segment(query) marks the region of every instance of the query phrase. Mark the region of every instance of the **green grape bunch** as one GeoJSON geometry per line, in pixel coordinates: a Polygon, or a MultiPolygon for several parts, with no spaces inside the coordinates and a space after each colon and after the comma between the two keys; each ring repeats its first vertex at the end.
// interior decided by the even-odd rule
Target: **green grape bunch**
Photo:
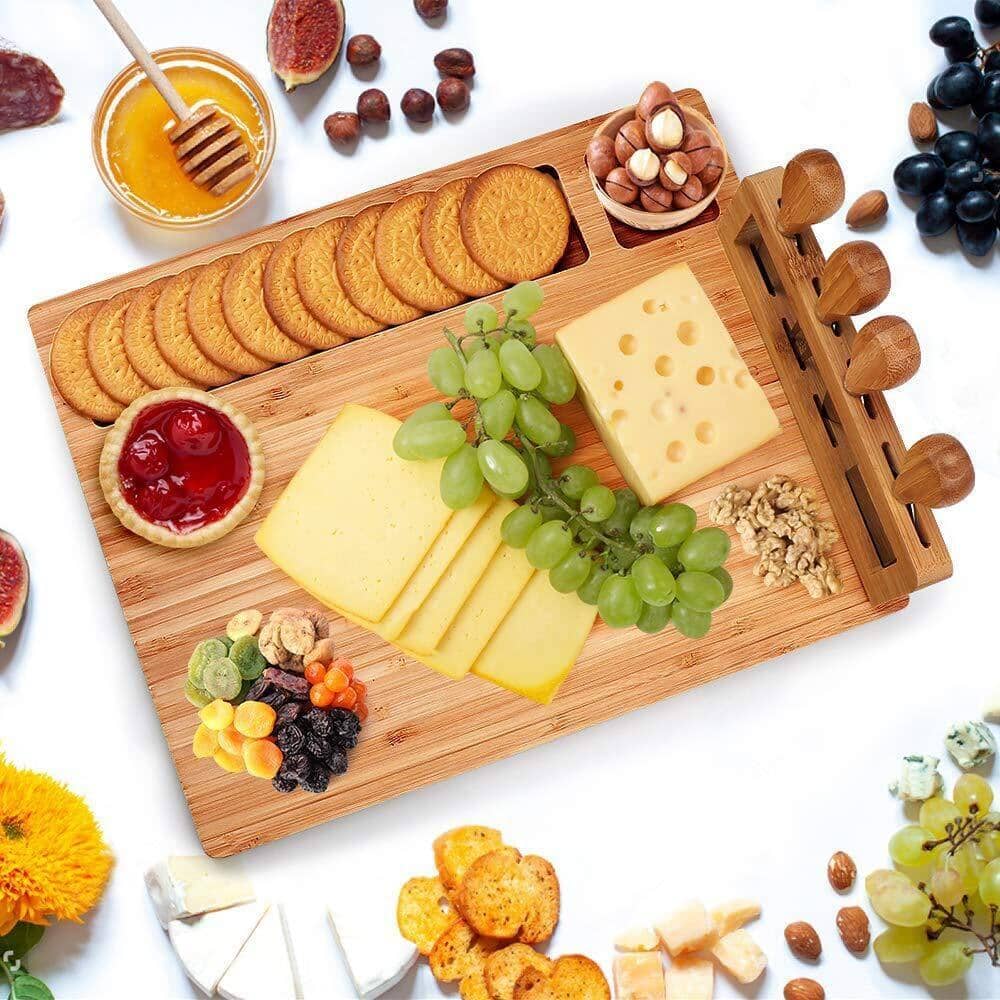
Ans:
{"type": "Polygon", "coordinates": [[[493,305],[479,301],[465,311],[462,336],[445,330],[448,345],[433,350],[427,362],[430,381],[447,399],[420,407],[400,426],[393,444],[398,455],[409,460],[444,459],[440,481],[441,499],[455,511],[475,503],[485,483],[500,496],[523,502],[502,521],[501,535],[506,545],[523,550],[532,567],[547,571],[553,588],[562,593],[574,592],[613,628],[636,627],[651,635],[671,625],[686,638],[697,639],[709,633],[713,613],[731,596],[734,582],[723,566],[731,548],[728,534],[718,527],[697,530],[696,511],[680,502],[643,508],[632,489],[608,489],[589,466],[573,465],[554,475],[549,459],[571,456],[576,446],[575,433],[552,412],[552,406],[566,404],[576,395],[576,379],[558,345],[538,344],[531,319],[543,304],[543,291],[535,281],[513,286],[503,297],[504,323],[493,305]]]}

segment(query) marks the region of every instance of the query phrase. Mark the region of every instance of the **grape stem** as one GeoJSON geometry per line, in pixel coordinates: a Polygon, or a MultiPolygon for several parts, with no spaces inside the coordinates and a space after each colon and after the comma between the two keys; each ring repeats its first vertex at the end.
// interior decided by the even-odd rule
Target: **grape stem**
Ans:
{"type": "Polygon", "coordinates": [[[946,836],[937,840],[927,841],[922,845],[922,849],[929,852],[942,845],[949,844],[948,855],[953,857],[958,849],[967,843],[978,843],[981,836],[996,831],[1000,831],[1000,824],[985,818],[977,818],[977,810],[973,806],[973,813],[968,817],[959,817],[955,822],[945,825],[946,836]]]}
{"type": "Polygon", "coordinates": [[[987,955],[994,967],[1000,967],[1000,923],[997,904],[990,905],[990,925],[983,933],[974,926],[975,916],[969,905],[969,896],[964,896],[961,903],[963,911],[961,919],[955,915],[955,907],[947,908],[940,904],[932,893],[928,892],[926,883],[919,883],[918,888],[930,899],[931,907],[929,918],[941,926],[935,929],[927,931],[927,937],[931,940],[937,940],[946,928],[973,935],[981,943],[979,948],[966,947],[966,954],[971,955],[981,953],[987,955]]]}

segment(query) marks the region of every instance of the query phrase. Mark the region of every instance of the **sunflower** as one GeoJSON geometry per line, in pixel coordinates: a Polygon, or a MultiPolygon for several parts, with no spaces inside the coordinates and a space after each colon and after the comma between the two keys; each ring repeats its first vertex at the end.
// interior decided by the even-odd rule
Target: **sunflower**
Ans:
{"type": "Polygon", "coordinates": [[[0,753],[0,935],[8,933],[19,921],[44,925],[52,918],[81,922],[83,916],[97,902],[107,882],[113,859],[90,809],[81,798],[47,775],[13,768],[0,753]]]}

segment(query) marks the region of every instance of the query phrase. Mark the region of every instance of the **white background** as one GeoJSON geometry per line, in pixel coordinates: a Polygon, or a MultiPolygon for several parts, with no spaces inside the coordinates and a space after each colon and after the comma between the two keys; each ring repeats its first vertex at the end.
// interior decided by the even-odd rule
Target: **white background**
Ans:
{"type": "MultiPolygon", "coordinates": [[[[893,268],[894,290],[884,309],[910,318],[921,338],[925,365],[915,380],[891,397],[906,440],[939,430],[960,434],[978,463],[979,483],[972,499],[940,516],[957,568],[954,580],[917,595],[902,614],[525,754],[262,848],[244,859],[263,892],[286,902],[309,998],[350,996],[350,986],[322,917],[324,899],[431,870],[431,838],[453,825],[476,822],[500,826],[510,842],[554,861],[564,888],[563,917],[551,951],[588,953],[610,967],[614,934],[695,895],[712,903],[737,894],[761,898],[765,917],[753,930],[771,959],[765,979],[741,991],[720,976],[718,996],[777,997],[791,976],[815,975],[835,998],[924,995],[916,980],[846,954],[832,924],[841,901],[826,884],[825,861],[837,848],[850,851],[863,871],[885,864],[885,840],[904,815],[885,790],[904,752],[940,753],[949,722],[979,715],[987,690],[1000,684],[993,634],[996,616],[1000,261],[973,266],[948,238],[929,250],[914,232],[912,211],[890,189],[892,165],[911,151],[906,113],[942,60],[925,35],[936,16],[971,12],[972,0],[722,0],[688,5],[660,0],[454,0],[445,26],[431,30],[413,13],[410,0],[348,1],[349,33],[372,32],[385,49],[376,83],[392,96],[395,116],[386,139],[365,139],[352,157],[331,150],[321,127],[326,113],[351,108],[363,84],[343,61],[322,81],[287,98],[269,72],[264,47],[266,0],[122,0],[122,7],[151,47],[188,43],[221,49],[249,68],[269,89],[279,122],[278,154],[267,187],[243,213],[212,231],[173,237],[132,221],[114,206],[90,161],[90,118],[105,85],[127,60],[119,43],[87,0],[0,0],[0,31],[49,60],[67,87],[65,111],[53,127],[0,135],[0,184],[8,200],[0,236],[0,526],[18,534],[31,560],[33,591],[23,632],[0,658],[0,739],[13,761],[55,774],[88,799],[119,859],[108,892],[84,926],[59,925],[47,934],[32,964],[62,998],[192,997],[148,905],[141,873],[167,853],[195,853],[199,846],[82,497],[24,315],[37,301],[355,193],[631,103],[649,78],[703,89],[742,174],[770,168],[810,145],[832,148],[845,166],[850,199],[874,186],[890,190],[891,218],[877,236],[893,268]],[[414,132],[395,110],[404,88],[434,85],[433,53],[459,43],[474,50],[478,67],[472,108],[462,121],[414,132]],[[781,935],[786,922],[814,921],[826,948],[815,972],[790,957],[781,935]]],[[[1000,996],[1000,976],[980,962],[965,986],[940,995],[1000,996]]],[[[392,994],[395,998],[439,996],[425,968],[392,994]]],[[[821,227],[827,251],[849,237],[841,217],[821,227]]]]}

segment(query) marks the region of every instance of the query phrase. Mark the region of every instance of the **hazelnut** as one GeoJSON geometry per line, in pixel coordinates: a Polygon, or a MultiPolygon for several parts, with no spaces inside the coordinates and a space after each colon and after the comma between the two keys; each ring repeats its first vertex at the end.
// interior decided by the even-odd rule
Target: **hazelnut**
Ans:
{"type": "Polygon", "coordinates": [[[360,120],[358,114],[342,112],[329,115],[324,122],[324,127],[326,134],[331,142],[337,145],[348,145],[357,140],[360,133],[360,120]]]}
{"type": "Polygon", "coordinates": [[[667,105],[654,112],[645,124],[645,134],[648,145],[658,152],[670,152],[680,148],[683,142],[685,133],[685,124],[683,114],[677,105],[667,105]]]}
{"type": "Polygon", "coordinates": [[[637,117],[644,123],[654,111],[667,104],[676,104],[677,100],[670,87],[659,81],[654,81],[645,88],[638,101],[636,108],[637,117]]]}
{"type": "Polygon", "coordinates": [[[360,34],[350,38],[346,47],[346,59],[349,64],[358,66],[365,65],[378,61],[381,55],[381,46],[371,34],[360,34]]]}
{"type": "Polygon", "coordinates": [[[423,18],[428,20],[439,17],[445,14],[448,4],[448,0],[414,0],[414,7],[417,13],[423,18]]]}
{"type": "Polygon", "coordinates": [[[443,76],[453,76],[462,79],[471,78],[475,73],[474,59],[471,52],[464,48],[455,47],[443,50],[434,57],[434,65],[443,76]]]}
{"type": "Polygon", "coordinates": [[[690,158],[692,167],[691,172],[699,175],[708,162],[709,154],[714,145],[713,140],[709,133],[700,129],[691,129],[686,134],[681,148],[690,158]]]}
{"type": "Polygon", "coordinates": [[[418,88],[411,88],[404,93],[400,106],[403,113],[411,121],[423,123],[428,122],[432,119],[435,105],[434,97],[425,90],[418,88]]]}
{"type": "Polygon", "coordinates": [[[638,187],[645,187],[655,183],[660,171],[660,162],[658,157],[651,149],[637,149],[629,159],[626,168],[630,178],[638,187]]]}
{"type": "Polygon", "coordinates": [[[689,178],[693,173],[691,162],[686,154],[678,151],[670,154],[663,159],[660,171],[660,183],[669,191],[678,191],[682,189],[689,178]]]}
{"type": "Polygon", "coordinates": [[[470,89],[465,81],[456,77],[445,77],[439,84],[436,91],[437,101],[443,111],[452,113],[464,111],[468,108],[470,101],[470,89]]]}
{"type": "Polygon", "coordinates": [[[638,186],[633,183],[624,167],[616,167],[610,171],[605,181],[605,191],[615,201],[621,204],[626,205],[633,203],[637,198],[639,191],[638,186]]]}
{"type": "Polygon", "coordinates": [[[671,192],[663,187],[657,182],[648,187],[641,189],[639,198],[642,208],[648,212],[662,213],[670,210],[672,206],[673,196],[671,192]]]}
{"type": "Polygon", "coordinates": [[[387,96],[381,89],[371,88],[362,92],[358,99],[357,106],[357,112],[362,122],[388,122],[392,113],[387,96]]]}
{"type": "Polygon", "coordinates": [[[722,150],[714,146],[709,155],[708,161],[698,176],[699,176],[706,189],[714,188],[722,176],[725,166],[725,158],[722,150]]]}
{"type": "Polygon", "coordinates": [[[615,153],[620,165],[625,166],[632,154],[638,149],[647,148],[648,144],[642,123],[635,118],[622,125],[615,139],[615,153]]]}
{"type": "Polygon", "coordinates": [[[608,175],[618,164],[615,149],[615,143],[608,135],[594,136],[587,148],[586,159],[589,169],[598,180],[604,180],[608,175]]]}
{"type": "Polygon", "coordinates": [[[704,189],[701,181],[695,176],[690,176],[682,188],[673,194],[673,207],[678,210],[689,208],[698,204],[704,198],[704,189]]]}

